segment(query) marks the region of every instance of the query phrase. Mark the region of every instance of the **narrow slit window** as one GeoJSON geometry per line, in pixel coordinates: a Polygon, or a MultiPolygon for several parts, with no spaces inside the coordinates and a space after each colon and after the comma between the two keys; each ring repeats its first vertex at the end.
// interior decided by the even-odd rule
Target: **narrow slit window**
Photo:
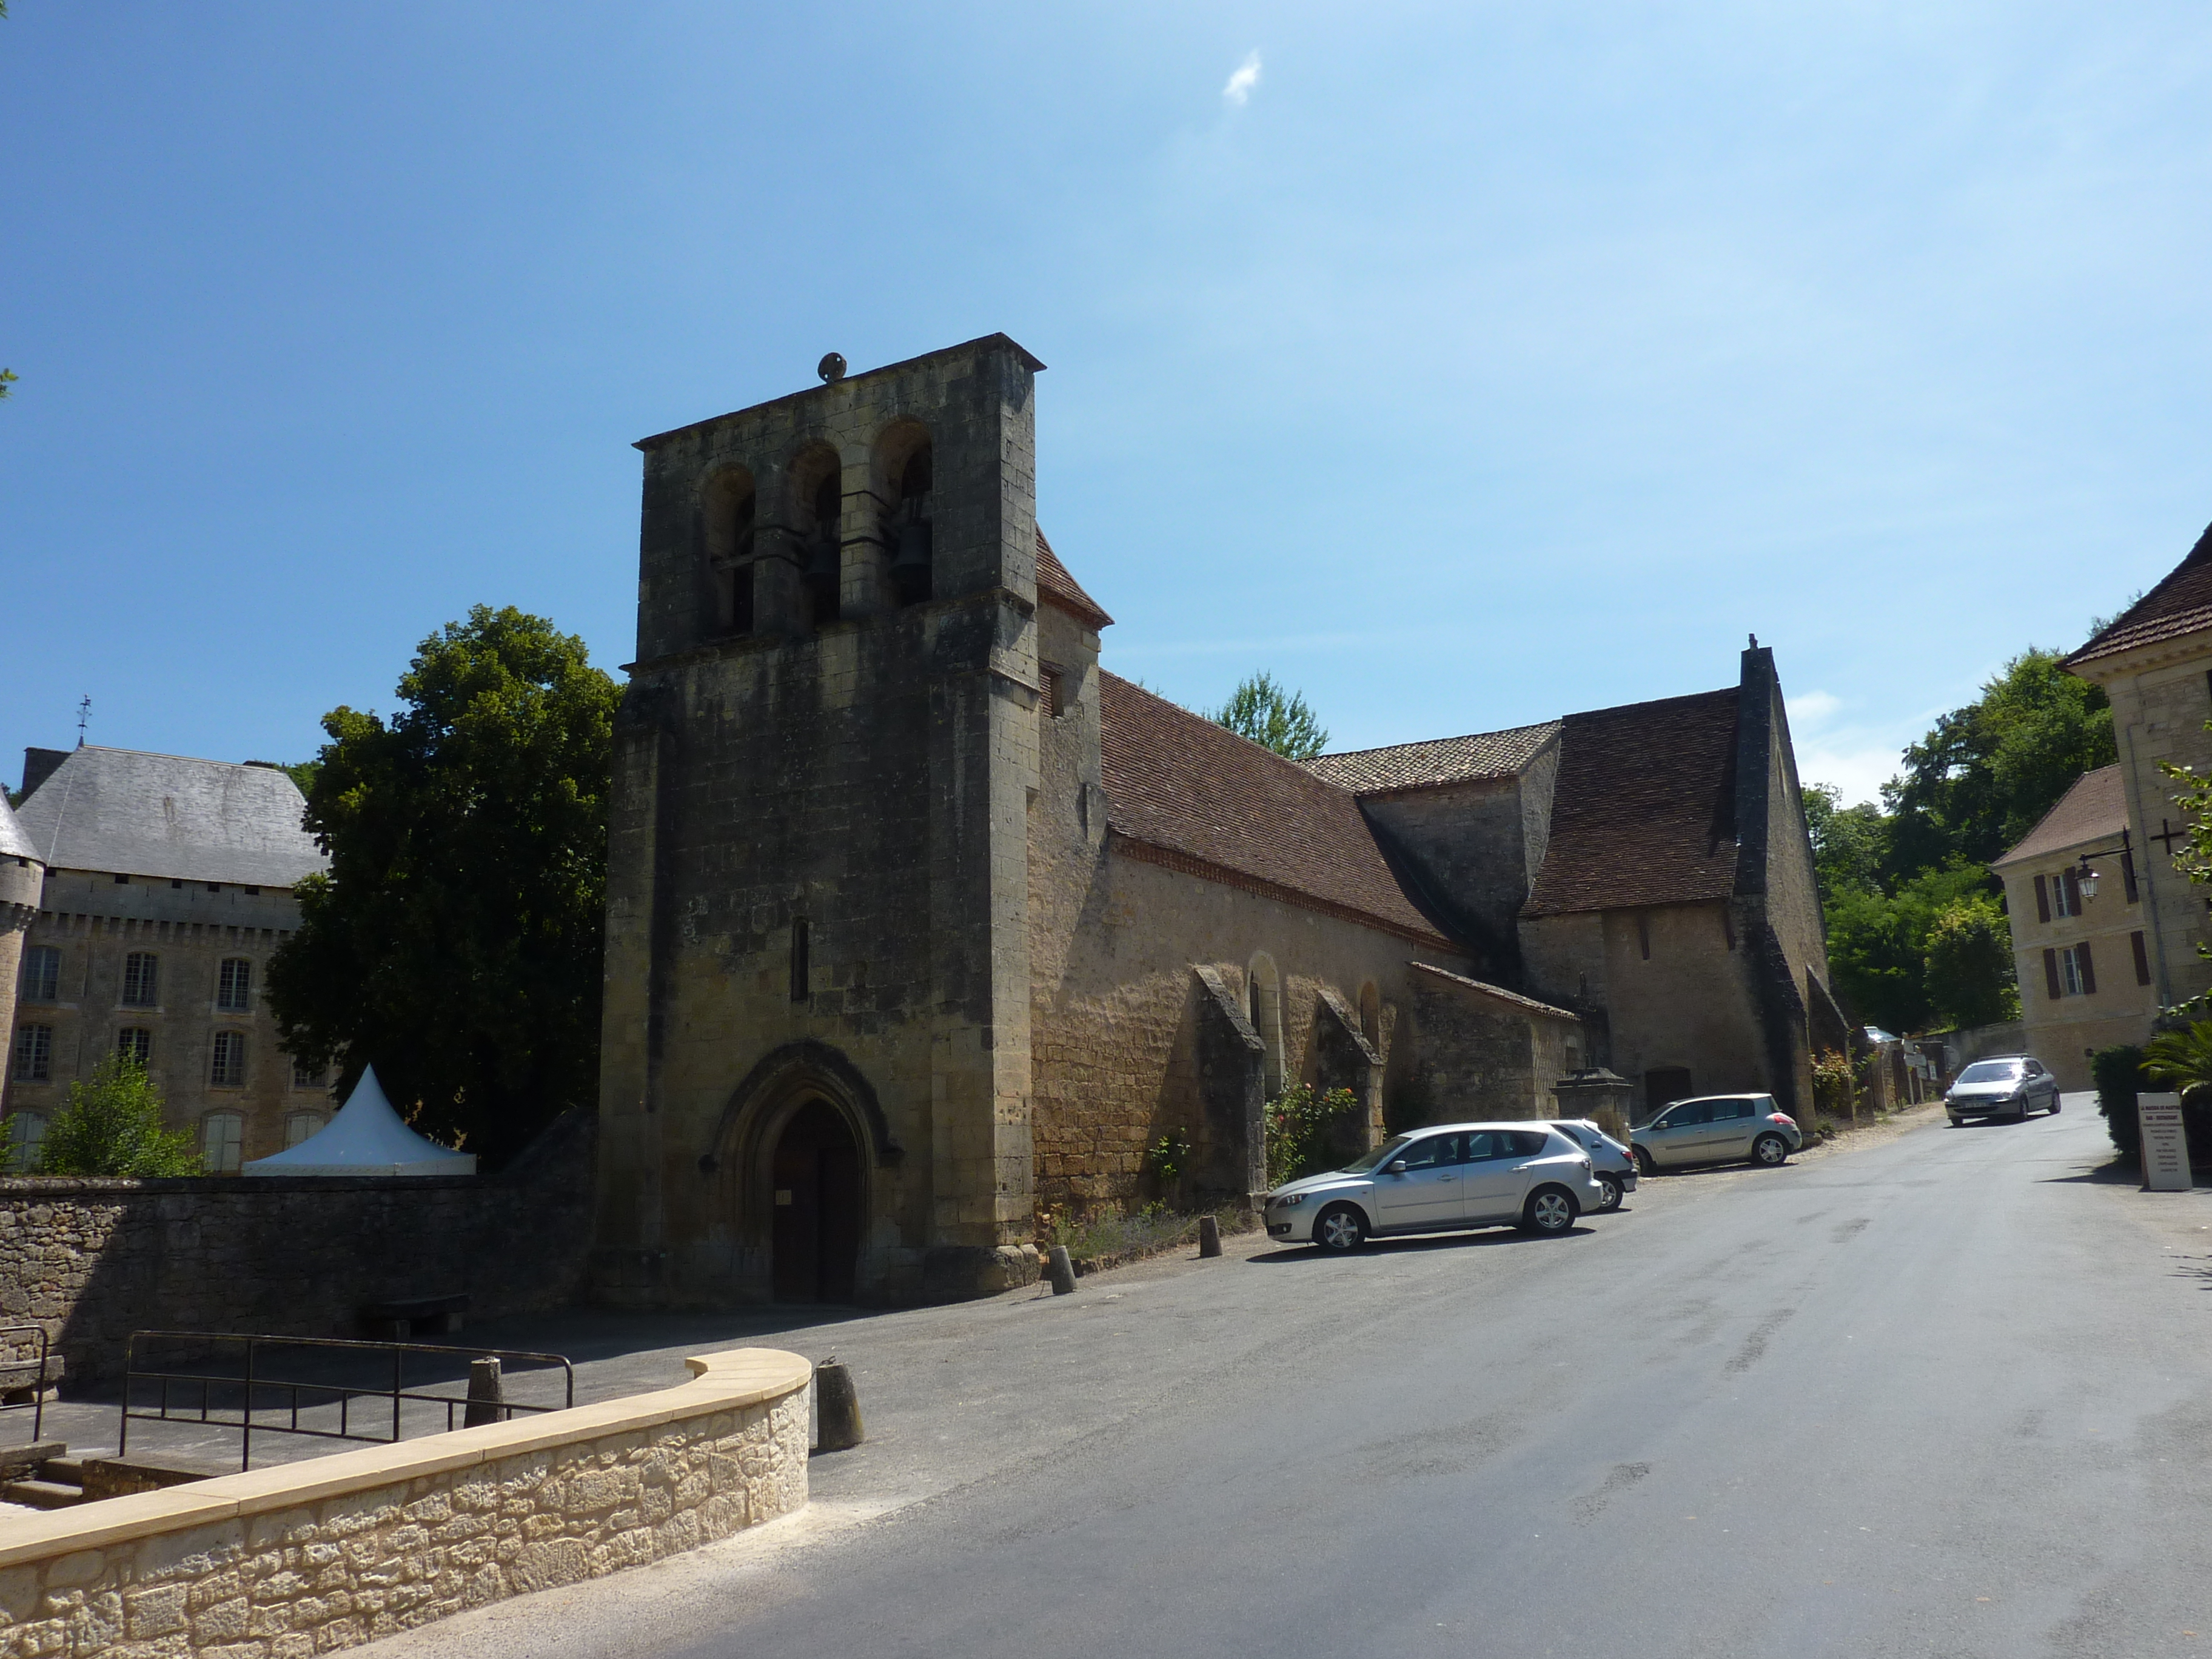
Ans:
{"type": "Polygon", "coordinates": [[[790,968],[790,996],[793,1002],[805,1002],[810,997],[809,924],[805,919],[795,920],[792,928],[790,968]]]}

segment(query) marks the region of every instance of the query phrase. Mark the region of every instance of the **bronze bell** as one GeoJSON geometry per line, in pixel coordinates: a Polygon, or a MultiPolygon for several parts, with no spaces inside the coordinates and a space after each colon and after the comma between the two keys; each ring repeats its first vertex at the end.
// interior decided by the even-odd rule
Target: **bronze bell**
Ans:
{"type": "Polygon", "coordinates": [[[902,604],[914,604],[931,598],[933,527],[928,520],[915,519],[899,525],[896,552],[890,571],[892,583],[902,604]]]}

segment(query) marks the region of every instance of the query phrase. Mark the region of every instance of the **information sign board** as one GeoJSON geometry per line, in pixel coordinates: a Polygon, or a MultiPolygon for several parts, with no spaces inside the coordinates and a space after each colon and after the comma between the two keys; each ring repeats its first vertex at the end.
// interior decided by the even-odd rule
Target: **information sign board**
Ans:
{"type": "Polygon", "coordinates": [[[2146,1093],[2138,1095],[2141,1150],[2145,1189],[2152,1191],[2189,1191],[2192,1185],[2190,1159],[2179,1093],[2146,1093]]]}

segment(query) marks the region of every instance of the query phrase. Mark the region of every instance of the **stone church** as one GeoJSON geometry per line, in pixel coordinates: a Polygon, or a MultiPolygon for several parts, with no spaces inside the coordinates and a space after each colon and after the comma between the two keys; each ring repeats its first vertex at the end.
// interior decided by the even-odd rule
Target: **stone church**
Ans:
{"type": "Polygon", "coordinates": [[[995,335],[645,439],[637,654],[618,720],[610,860],[596,1283],[604,1299],[645,1306],[811,1299],[912,1302],[982,1293],[1032,1276],[1040,1212],[1164,1197],[1183,1207],[1243,1200],[1265,1186],[1262,1103],[1295,1082],[1352,1091],[1347,1143],[1422,1121],[1549,1115],[1561,1076],[1600,1063],[1630,1073],[1654,1101],[1723,1088],[1760,1088],[1802,1109],[1810,1048],[1838,1039],[1786,719],[1770,652],[1754,647],[1725,689],[1502,732],[1291,763],[1103,669],[1099,638],[1111,619],[1055,554],[1035,521],[1033,401],[1039,362],[995,335]],[[1191,1147],[1171,1182],[1145,1158],[1164,1135],[1191,1147]]]}

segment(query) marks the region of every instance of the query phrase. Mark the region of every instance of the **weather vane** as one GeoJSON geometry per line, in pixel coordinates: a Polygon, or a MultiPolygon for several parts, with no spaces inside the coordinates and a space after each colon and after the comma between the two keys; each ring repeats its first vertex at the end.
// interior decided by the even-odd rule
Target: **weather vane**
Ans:
{"type": "Polygon", "coordinates": [[[88,693],[81,698],[78,711],[78,748],[85,746],[87,731],[92,700],[88,693]]]}

